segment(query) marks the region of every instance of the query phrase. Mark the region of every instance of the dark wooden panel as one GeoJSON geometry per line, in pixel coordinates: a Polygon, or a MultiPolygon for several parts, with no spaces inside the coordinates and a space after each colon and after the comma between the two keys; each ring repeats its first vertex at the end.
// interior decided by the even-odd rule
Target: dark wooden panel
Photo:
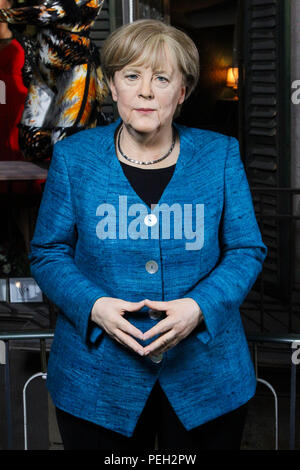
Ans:
{"type": "Polygon", "coordinates": [[[286,0],[241,0],[240,5],[240,17],[243,23],[241,30],[242,41],[241,66],[241,115],[243,116],[241,126],[241,148],[250,185],[253,190],[253,200],[265,243],[268,245],[269,251],[264,267],[264,279],[268,281],[269,292],[276,297],[287,298],[291,282],[290,273],[290,261],[287,249],[284,255],[284,247],[290,238],[289,225],[276,216],[288,212],[289,208],[287,193],[278,190],[270,193],[255,192],[255,188],[288,188],[290,183],[289,126],[289,72],[288,65],[289,57],[288,36],[289,32],[285,30],[285,24],[288,5],[286,0]],[[274,219],[261,219],[264,214],[274,215],[274,219]]]}

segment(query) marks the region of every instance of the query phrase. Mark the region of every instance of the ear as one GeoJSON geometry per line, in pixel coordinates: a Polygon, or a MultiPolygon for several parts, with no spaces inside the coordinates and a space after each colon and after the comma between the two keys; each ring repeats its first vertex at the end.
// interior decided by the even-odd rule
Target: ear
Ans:
{"type": "Polygon", "coordinates": [[[117,93],[113,78],[112,77],[109,81],[109,88],[110,88],[113,101],[117,102],[117,93]]]}
{"type": "Polygon", "coordinates": [[[184,102],[186,94],[186,87],[184,84],[181,88],[178,102],[178,105],[180,105],[184,102]]]}

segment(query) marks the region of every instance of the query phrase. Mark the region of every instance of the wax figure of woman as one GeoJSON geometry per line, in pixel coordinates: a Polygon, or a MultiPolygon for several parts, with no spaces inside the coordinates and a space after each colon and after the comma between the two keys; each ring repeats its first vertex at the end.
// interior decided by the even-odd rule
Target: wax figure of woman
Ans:
{"type": "Polygon", "coordinates": [[[41,5],[18,8],[0,9],[0,22],[6,22],[10,24],[28,24],[35,25],[38,29],[36,40],[36,65],[29,89],[21,122],[19,136],[20,144],[24,157],[28,160],[43,160],[51,157],[54,143],[80,130],[95,126],[101,114],[101,106],[107,94],[107,88],[104,83],[98,51],[89,38],[89,32],[105,0],[48,0],[41,5]]]}
{"type": "Polygon", "coordinates": [[[236,449],[240,447],[247,406],[256,389],[256,378],[240,315],[239,308],[261,271],[266,252],[256,220],[248,183],[236,139],[211,131],[185,127],[174,122],[174,117],[197,83],[199,72],[199,58],[196,46],[184,32],[155,20],[139,20],[117,30],[109,37],[102,50],[102,66],[114,100],[117,104],[120,118],[110,125],[80,132],[56,144],[31,246],[30,258],[32,274],[44,292],[60,309],[48,366],[48,387],[57,411],[58,422],[65,448],[153,450],[156,433],[159,449],[236,449]]]}

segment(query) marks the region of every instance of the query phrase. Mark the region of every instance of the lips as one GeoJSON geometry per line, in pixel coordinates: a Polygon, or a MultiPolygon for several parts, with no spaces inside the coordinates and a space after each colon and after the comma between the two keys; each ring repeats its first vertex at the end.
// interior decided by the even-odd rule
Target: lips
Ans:
{"type": "Polygon", "coordinates": [[[147,108],[140,108],[136,109],[136,111],[143,112],[150,112],[155,111],[155,109],[147,108]]]}

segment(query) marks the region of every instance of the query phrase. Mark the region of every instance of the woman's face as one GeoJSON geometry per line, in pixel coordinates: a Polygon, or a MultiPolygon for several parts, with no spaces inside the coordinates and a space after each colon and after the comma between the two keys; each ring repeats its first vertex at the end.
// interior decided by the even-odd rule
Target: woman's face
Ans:
{"type": "Polygon", "coordinates": [[[166,54],[166,60],[162,65],[160,70],[153,70],[147,66],[138,66],[133,63],[129,64],[119,71],[115,72],[114,79],[110,81],[110,86],[112,94],[113,100],[117,102],[119,114],[125,125],[130,126],[138,132],[150,133],[171,126],[174,114],[178,105],[184,101],[185,93],[185,88],[182,75],[170,54],[166,54]]]}

